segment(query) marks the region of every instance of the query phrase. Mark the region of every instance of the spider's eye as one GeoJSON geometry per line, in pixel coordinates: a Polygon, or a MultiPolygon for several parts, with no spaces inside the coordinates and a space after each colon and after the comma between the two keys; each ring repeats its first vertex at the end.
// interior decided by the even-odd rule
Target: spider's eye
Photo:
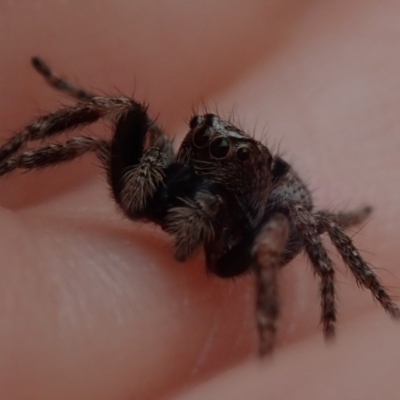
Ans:
{"type": "Polygon", "coordinates": [[[236,153],[239,160],[243,161],[247,160],[250,156],[250,152],[248,148],[246,147],[241,147],[237,149],[236,153]]]}
{"type": "Polygon", "coordinates": [[[192,138],[193,143],[196,147],[201,148],[205,147],[209,142],[209,139],[211,135],[211,131],[205,126],[203,126],[196,130],[193,135],[192,138]]]}
{"type": "Polygon", "coordinates": [[[220,137],[212,141],[210,145],[210,150],[211,156],[215,157],[216,158],[224,158],[228,153],[230,148],[230,144],[228,140],[226,138],[220,137]]]}

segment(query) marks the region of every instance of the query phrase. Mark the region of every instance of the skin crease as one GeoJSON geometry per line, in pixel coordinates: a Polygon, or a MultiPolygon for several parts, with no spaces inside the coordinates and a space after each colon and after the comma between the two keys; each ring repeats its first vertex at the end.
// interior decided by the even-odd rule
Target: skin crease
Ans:
{"type": "MultiPolygon", "coordinates": [[[[155,399],[164,398],[195,399],[279,399],[396,398],[400,326],[385,316],[369,295],[358,289],[350,273],[338,262],[337,284],[339,317],[337,340],[330,346],[325,345],[318,325],[319,311],[318,284],[306,260],[300,257],[280,272],[279,278],[282,308],[278,347],[272,360],[263,365],[255,361],[256,342],[252,277],[227,282],[205,274],[201,253],[185,264],[174,262],[169,238],[154,227],[125,221],[116,211],[94,158],[88,157],[81,161],[43,171],[25,174],[15,173],[0,180],[0,255],[0,390],[3,399],[155,399]]],[[[0,86],[2,134],[4,138],[42,112],[50,111],[69,100],[47,88],[29,66],[29,56],[40,55],[57,71],[91,89],[113,94],[119,91],[150,103],[150,112],[180,141],[187,129],[183,122],[202,101],[227,115],[233,107],[242,125],[275,148],[299,171],[313,189],[318,206],[339,209],[370,203],[376,211],[362,229],[353,229],[356,244],[395,296],[400,294],[398,230],[400,122],[399,104],[400,98],[400,3],[388,0],[324,1],[172,1],[52,1],[12,2],[0,0],[0,86]]],[[[88,132],[107,134],[107,128],[95,126],[88,132]]]]}

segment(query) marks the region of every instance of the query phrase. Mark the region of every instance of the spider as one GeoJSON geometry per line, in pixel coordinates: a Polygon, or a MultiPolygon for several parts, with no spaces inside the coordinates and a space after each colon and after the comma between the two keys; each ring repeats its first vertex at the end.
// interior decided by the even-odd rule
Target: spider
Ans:
{"type": "Polygon", "coordinates": [[[335,268],[319,236],[326,232],[360,287],[369,289],[373,296],[390,316],[400,318],[400,310],[376,275],[364,260],[344,230],[365,220],[371,214],[371,208],[367,206],[347,212],[334,213],[314,208],[310,191],[290,165],[277,155],[273,155],[266,146],[227,121],[214,114],[194,115],[189,121],[189,131],[175,155],[171,140],[148,114],[146,105],[124,96],[98,96],[78,87],[55,74],[42,59],[33,57],[32,65],[48,84],[75,99],[76,103],[40,117],[10,138],[0,149],[0,176],[19,168],[27,170],[39,169],[73,160],[90,152],[95,153],[105,170],[112,196],[122,213],[131,220],[140,220],[155,223],[174,238],[174,258],[184,262],[199,246],[204,248],[207,271],[222,278],[232,278],[251,271],[256,277],[256,318],[259,337],[259,356],[265,356],[272,352],[276,338],[279,307],[276,279],[277,271],[304,250],[320,283],[321,321],[325,338],[332,338],[335,334],[336,311],[335,268]],[[52,138],[64,132],[87,126],[99,120],[111,121],[114,133],[110,139],[88,136],[75,136],[61,143],[53,143],[31,150],[25,148],[30,141],[52,138]]]}

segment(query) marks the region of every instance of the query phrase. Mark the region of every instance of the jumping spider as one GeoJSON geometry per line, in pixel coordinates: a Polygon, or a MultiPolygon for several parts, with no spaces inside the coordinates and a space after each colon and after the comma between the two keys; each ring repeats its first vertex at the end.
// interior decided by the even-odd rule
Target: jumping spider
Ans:
{"type": "Polygon", "coordinates": [[[368,288],[374,297],[391,316],[399,319],[400,311],[375,274],[361,256],[344,230],[365,220],[371,211],[370,207],[335,214],[324,210],[315,210],[309,190],[292,168],[281,157],[271,154],[268,148],[233,125],[214,114],[196,115],[191,118],[188,132],[176,155],[172,147],[172,142],[149,116],[145,105],[127,97],[98,96],[75,86],[58,76],[39,58],[32,58],[32,64],[50,85],[77,100],[76,104],[40,117],[10,138],[0,149],[0,176],[19,168],[31,170],[70,161],[89,152],[95,153],[104,167],[114,200],[127,218],[155,223],[175,239],[175,259],[184,261],[200,246],[204,247],[207,271],[223,278],[231,278],[249,271],[255,272],[257,285],[256,315],[259,338],[259,354],[263,356],[271,352],[275,342],[279,304],[276,286],[276,272],[304,249],[321,284],[321,319],[325,338],[334,336],[336,318],[335,269],[320,239],[320,234],[327,233],[339,253],[361,287],[368,288]],[[83,127],[104,119],[113,122],[114,132],[111,140],[88,136],[76,136],[61,143],[45,145],[34,150],[22,152],[29,141],[48,139],[67,131],[83,127]]]}

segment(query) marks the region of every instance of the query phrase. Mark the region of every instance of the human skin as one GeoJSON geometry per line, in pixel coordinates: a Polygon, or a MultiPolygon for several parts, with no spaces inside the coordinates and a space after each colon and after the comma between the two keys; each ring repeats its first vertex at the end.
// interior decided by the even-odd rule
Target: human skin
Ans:
{"type": "MultiPolygon", "coordinates": [[[[326,346],[318,323],[319,311],[318,283],[305,258],[299,257],[279,273],[282,313],[277,347],[273,358],[261,364],[255,357],[257,344],[254,313],[254,283],[251,276],[227,282],[205,274],[201,251],[183,265],[173,260],[169,237],[154,227],[127,221],[115,209],[102,173],[92,156],[71,164],[25,174],[16,173],[0,179],[0,392],[3,399],[160,399],[181,392],[179,399],[278,399],[397,398],[400,325],[390,320],[366,292],[362,292],[337,258],[338,321],[336,342],[326,346]]],[[[179,142],[187,130],[184,121],[201,102],[228,115],[233,107],[240,124],[264,139],[300,172],[312,190],[318,206],[343,209],[371,203],[375,213],[362,228],[350,231],[356,244],[395,296],[400,294],[399,210],[400,90],[400,2],[386,0],[324,1],[173,1],[52,1],[12,2],[0,0],[0,111],[3,139],[41,113],[50,111],[69,100],[47,88],[29,65],[29,56],[42,55],[56,70],[92,90],[131,95],[150,104],[150,111],[179,142]]],[[[90,128],[91,133],[109,134],[108,128],[90,128]]]]}

